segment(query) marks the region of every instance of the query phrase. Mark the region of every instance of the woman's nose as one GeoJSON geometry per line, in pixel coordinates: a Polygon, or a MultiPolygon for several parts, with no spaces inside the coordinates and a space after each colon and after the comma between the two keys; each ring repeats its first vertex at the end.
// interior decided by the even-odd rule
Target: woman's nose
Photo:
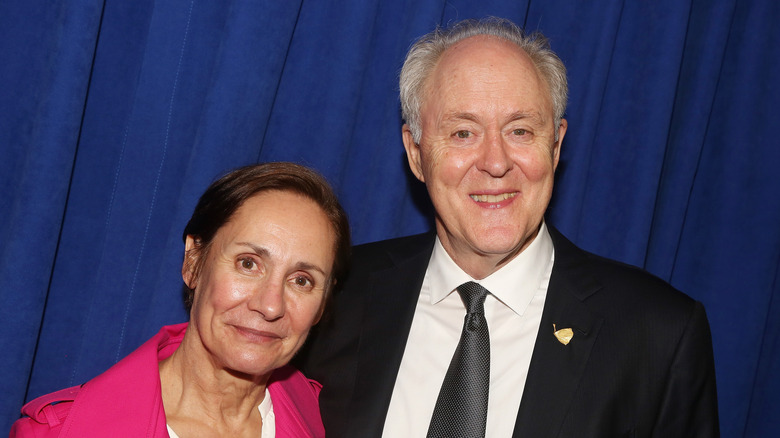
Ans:
{"type": "Polygon", "coordinates": [[[284,281],[271,281],[269,280],[259,285],[253,293],[249,301],[250,310],[255,311],[263,315],[264,319],[271,321],[281,318],[285,312],[285,301],[284,297],[285,285],[284,281]]]}

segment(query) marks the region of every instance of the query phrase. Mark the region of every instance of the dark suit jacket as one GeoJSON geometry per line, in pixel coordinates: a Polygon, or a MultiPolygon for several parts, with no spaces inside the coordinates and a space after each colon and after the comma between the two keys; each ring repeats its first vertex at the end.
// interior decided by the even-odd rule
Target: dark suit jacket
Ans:
{"type": "MultiPolygon", "coordinates": [[[[555,252],[555,262],[519,411],[506,414],[517,416],[514,437],[718,437],[717,405],[711,337],[703,306],[659,279],[639,269],[608,260],[580,250],[550,226],[555,252]],[[565,346],[553,336],[553,323],[558,329],[572,327],[575,337],[565,346]]],[[[296,363],[307,375],[325,385],[319,399],[328,437],[380,437],[424,275],[433,248],[434,234],[424,234],[354,247],[353,268],[343,290],[336,294],[330,314],[316,327],[296,363]]]]}

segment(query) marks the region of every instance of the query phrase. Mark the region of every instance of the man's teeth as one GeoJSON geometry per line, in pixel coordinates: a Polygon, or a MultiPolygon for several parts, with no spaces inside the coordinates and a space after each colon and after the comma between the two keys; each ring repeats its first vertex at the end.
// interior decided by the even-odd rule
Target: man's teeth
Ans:
{"type": "Polygon", "coordinates": [[[493,203],[500,202],[509,198],[511,198],[517,195],[517,192],[513,192],[511,193],[505,193],[497,195],[470,195],[471,198],[477,202],[482,202],[493,203]]]}

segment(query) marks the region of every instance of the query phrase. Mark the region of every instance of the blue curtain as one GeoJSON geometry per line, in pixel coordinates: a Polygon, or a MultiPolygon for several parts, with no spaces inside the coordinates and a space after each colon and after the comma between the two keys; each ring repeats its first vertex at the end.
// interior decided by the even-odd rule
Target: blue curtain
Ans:
{"type": "Polygon", "coordinates": [[[0,353],[0,430],[8,430],[25,401],[60,388],[82,383],[115,363],[166,324],[187,320],[181,301],[182,230],[200,193],[215,177],[231,168],[260,161],[291,160],[315,167],[332,182],[349,213],[356,243],[426,231],[430,226],[430,208],[423,187],[408,172],[401,143],[397,75],[409,43],[438,24],[496,14],[547,35],[569,69],[571,97],[567,115],[569,126],[548,219],[583,248],[648,269],[705,304],[712,325],[723,437],[762,437],[780,435],[780,384],[772,376],[780,363],[780,144],[773,133],[780,96],[780,34],[774,27],[780,16],[780,3],[773,0],[657,0],[652,2],[545,0],[306,1],[206,0],[31,0],[0,2],[0,353]]]}

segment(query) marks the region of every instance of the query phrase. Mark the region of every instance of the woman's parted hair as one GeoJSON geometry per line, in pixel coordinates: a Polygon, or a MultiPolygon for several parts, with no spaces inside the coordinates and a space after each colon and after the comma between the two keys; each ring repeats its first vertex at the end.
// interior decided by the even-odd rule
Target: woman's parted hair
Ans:
{"type": "Polygon", "coordinates": [[[419,38],[412,46],[408,52],[401,71],[399,83],[402,117],[408,125],[415,143],[420,143],[422,133],[420,111],[426,92],[426,82],[435,68],[444,52],[458,42],[471,37],[481,35],[495,36],[515,44],[528,55],[548,86],[551,97],[554,115],[556,142],[558,135],[558,128],[566,110],[568,95],[568,87],[565,67],[561,60],[551,49],[547,38],[538,32],[527,34],[519,27],[509,20],[495,17],[488,17],[480,20],[464,20],[446,28],[439,28],[419,38]]]}
{"type": "MultiPolygon", "coordinates": [[[[185,263],[195,259],[195,266],[191,267],[195,279],[199,274],[214,237],[221,227],[225,225],[245,201],[260,193],[277,190],[297,193],[315,202],[323,211],[330,222],[335,235],[335,254],[331,282],[326,289],[326,304],[331,294],[334,284],[342,285],[348,269],[351,250],[351,238],[347,216],[332,189],[323,176],[311,169],[301,165],[289,162],[271,162],[242,167],[229,172],[210,185],[202,195],[183,233],[185,243],[188,235],[194,236],[199,257],[194,258],[185,254],[185,263]]],[[[185,305],[188,312],[190,311],[195,290],[187,288],[185,292],[185,305]]]]}

